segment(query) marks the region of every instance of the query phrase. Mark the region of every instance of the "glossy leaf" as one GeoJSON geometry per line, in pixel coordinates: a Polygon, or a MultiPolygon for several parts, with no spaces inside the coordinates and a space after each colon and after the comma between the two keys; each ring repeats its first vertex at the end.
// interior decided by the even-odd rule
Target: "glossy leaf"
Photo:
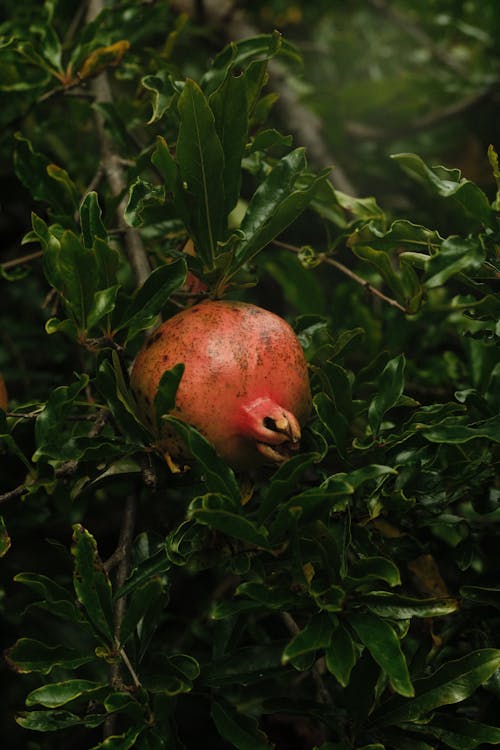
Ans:
{"type": "Polygon", "coordinates": [[[337,680],[342,687],[346,687],[349,684],[351,672],[355,665],[358,657],[358,653],[352,638],[347,628],[341,622],[333,631],[330,642],[325,651],[325,663],[328,670],[337,680]]]}
{"type": "Polygon", "coordinates": [[[500,650],[487,648],[472,652],[459,659],[447,662],[429,676],[415,681],[415,696],[413,700],[404,702],[399,698],[395,697],[387,701],[374,716],[374,721],[378,724],[396,724],[407,721],[414,721],[443,705],[451,705],[463,701],[488,680],[500,666],[500,650]]]}
{"type": "Polygon", "coordinates": [[[484,745],[496,745],[500,744],[500,728],[464,718],[456,717],[450,717],[443,715],[436,714],[430,723],[424,729],[431,735],[455,750],[473,750],[484,745]]]}
{"type": "Polygon", "coordinates": [[[210,494],[197,498],[189,506],[189,516],[199,523],[205,524],[212,528],[222,532],[230,537],[233,537],[249,544],[266,549],[270,547],[267,530],[263,527],[259,526],[243,515],[235,512],[233,502],[228,502],[228,499],[218,495],[210,494]]]}
{"type": "Polygon", "coordinates": [[[157,421],[157,427],[161,429],[161,421],[163,417],[173,410],[175,403],[176,394],[185,369],[183,363],[178,363],[171,369],[164,372],[160,379],[154,401],[154,405],[157,421]]]}
{"type": "Polygon", "coordinates": [[[384,416],[386,412],[397,404],[403,392],[404,386],[404,374],[406,363],[405,358],[402,354],[389,361],[382,372],[378,382],[378,392],[371,402],[369,407],[368,414],[370,425],[374,434],[378,433],[384,416]]]}
{"type": "Polygon", "coordinates": [[[116,330],[127,329],[127,341],[132,340],[138,333],[154,324],[158,315],[170,297],[184,282],[187,272],[186,265],[183,259],[179,258],[171,263],[160,266],[153,271],[134,295],[116,330]]]}
{"type": "Polygon", "coordinates": [[[258,728],[257,722],[253,719],[236,711],[228,703],[214,702],[212,706],[211,713],[212,718],[217,729],[221,736],[233,746],[239,750],[263,750],[271,747],[266,737],[258,728]]]}
{"type": "Polygon", "coordinates": [[[373,658],[387,674],[391,685],[396,692],[403,696],[410,697],[414,696],[414,688],[411,682],[405,658],[401,648],[400,642],[392,626],[385,621],[369,613],[352,613],[349,617],[349,623],[353,628],[360,640],[368,649],[373,658]]]}
{"type": "Polygon", "coordinates": [[[106,714],[93,714],[85,717],[81,717],[68,711],[60,710],[47,711],[37,711],[23,712],[17,715],[16,720],[19,725],[25,729],[42,732],[55,732],[53,731],[84,725],[90,728],[98,727],[106,720],[106,714]]]}
{"type": "Polygon", "coordinates": [[[20,638],[6,653],[6,658],[9,664],[17,671],[21,673],[38,672],[47,674],[57,667],[68,669],[74,669],[84,664],[94,661],[96,655],[92,652],[79,652],[75,649],[60,645],[51,646],[31,638],[20,638]]]}
{"type": "Polygon", "coordinates": [[[472,182],[462,177],[458,169],[448,169],[441,166],[429,168],[418,155],[409,153],[401,153],[392,156],[405,171],[423,181],[436,194],[444,198],[453,198],[470,214],[477,220],[481,221],[486,226],[493,226],[493,214],[487,197],[483,191],[472,182]]]}
{"type": "Polygon", "coordinates": [[[74,679],[63,682],[50,683],[34,690],[29,693],[26,699],[26,705],[31,706],[39,704],[52,709],[60,707],[72,701],[82,697],[86,700],[94,700],[94,694],[107,687],[107,683],[101,683],[90,680],[80,679],[74,679]]]}
{"type": "Polygon", "coordinates": [[[298,633],[292,639],[283,651],[282,660],[284,664],[291,662],[305,655],[318,650],[328,648],[334,628],[330,619],[324,612],[313,616],[304,628],[298,633]]]}
{"type": "Polygon", "coordinates": [[[85,247],[90,248],[93,246],[96,238],[103,240],[107,240],[107,232],[102,220],[102,213],[97,193],[94,191],[87,193],[80,206],[80,223],[85,247]]]}
{"type": "Polygon", "coordinates": [[[179,166],[185,201],[189,208],[189,227],[192,231],[198,255],[208,268],[212,268],[217,252],[217,242],[222,239],[225,231],[225,219],[224,156],[220,140],[216,130],[213,114],[202,91],[194,81],[188,80],[179,99],[180,124],[176,150],[176,159],[179,166]]]}
{"type": "Polygon", "coordinates": [[[298,217],[309,204],[314,196],[316,190],[327,178],[327,171],[315,177],[306,173],[306,162],[304,149],[297,148],[278,162],[251,198],[240,228],[243,237],[238,244],[235,254],[236,261],[240,266],[252,258],[298,217]]]}
{"type": "Polygon", "coordinates": [[[206,473],[206,486],[213,492],[221,492],[229,498],[235,506],[240,504],[240,491],[233,471],[216,453],[212,445],[198,432],[192,427],[172,415],[167,415],[162,418],[167,423],[173,426],[182,438],[190,453],[200,464],[206,473]]]}
{"type": "Polygon", "coordinates": [[[93,536],[79,524],[73,526],[73,541],[72,552],[75,562],[73,581],[77,597],[97,631],[111,643],[113,639],[113,621],[111,593],[111,584],[97,552],[97,545],[93,536]]]}
{"type": "Polygon", "coordinates": [[[3,516],[0,516],[0,558],[4,556],[7,553],[11,546],[11,540],[7,530],[3,516]]]}

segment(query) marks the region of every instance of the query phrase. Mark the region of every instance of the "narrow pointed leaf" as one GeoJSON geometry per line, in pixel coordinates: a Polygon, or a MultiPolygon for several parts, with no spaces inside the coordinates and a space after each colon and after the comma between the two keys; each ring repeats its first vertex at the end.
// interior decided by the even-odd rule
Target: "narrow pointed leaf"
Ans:
{"type": "Polygon", "coordinates": [[[403,701],[397,697],[391,698],[374,716],[374,721],[378,724],[396,724],[404,722],[417,720],[441,706],[454,704],[463,701],[490,678],[500,667],[500,650],[487,648],[473,652],[459,659],[448,662],[442,666],[431,675],[415,681],[415,695],[412,701],[403,701]]]}
{"type": "Polygon", "coordinates": [[[372,657],[387,674],[391,685],[396,692],[403,696],[410,697],[414,695],[414,689],[411,682],[405,658],[401,648],[400,642],[393,628],[385,621],[369,613],[352,613],[349,618],[349,623],[353,628],[360,640],[368,649],[372,657]]]}
{"type": "Polygon", "coordinates": [[[198,255],[209,269],[213,266],[217,249],[217,242],[223,238],[226,220],[223,177],[224,173],[224,156],[220,140],[215,127],[214,117],[204,94],[194,81],[188,80],[179,99],[180,124],[176,152],[176,159],[179,167],[186,204],[188,206],[190,226],[198,255]]]}
{"type": "Polygon", "coordinates": [[[78,599],[84,608],[88,617],[98,632],[111,642],[113,638],[113,621],[111,591],[111,584],[98,555],[96,542],[92,535],[78,523],[74,527],[72,551],[75,562],[73,582],[78,599]]]}

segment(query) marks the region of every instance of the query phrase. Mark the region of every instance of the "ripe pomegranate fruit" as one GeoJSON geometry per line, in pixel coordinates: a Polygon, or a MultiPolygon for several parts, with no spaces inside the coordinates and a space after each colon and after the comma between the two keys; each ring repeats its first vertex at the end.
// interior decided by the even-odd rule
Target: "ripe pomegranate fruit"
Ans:
{"type": "MultiPolygon", "coordinates": [[[[173,415],[194,426],[213,444],[219,455],[235,468],[251,468],[267,462],[281,463],[298,449],[302,426],[310,415],[311,397],[306,361],[298,339],[289,324],[278,316],[255,305],[232,301],[203,301],[179,313],[160,326],[147,340],[135,359],[131,373],[131,386],[137,402],[138,413],[154,432],[155,427],[154,400],[162,373],[179,363],[184,363],[185,368],[177,393],[173,415]]],[[[158,438],[159,447],[175,461],[187,459],[186,451],[180,439],[169,425],[165,424],[158,438]]]]}
{"type": "Polygon", "coordinates": [[[8,407],[8,397],[7,390],[3,376],[0,373],[0,409],[6,411],[8,407]]]}

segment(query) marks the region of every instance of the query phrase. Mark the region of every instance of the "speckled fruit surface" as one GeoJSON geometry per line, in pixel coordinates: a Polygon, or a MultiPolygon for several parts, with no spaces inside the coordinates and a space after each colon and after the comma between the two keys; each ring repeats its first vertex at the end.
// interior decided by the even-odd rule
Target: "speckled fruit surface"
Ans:
{"type": "MultiPolygon", "coordinates": [[[[310,414],[311,398],[306,360],[296,335],[287,322],[273,313],[251,304],[231,301],[204,301],[177,314],[160,326],[146,341],[136,358],[131,371],[131,386],[137,402],[138,413],[153,432],[155,423],[154,400],[162,374],[178,363],[184,363],[185,369],[177,393],[174,415],[197,428],[215,447],[217,451],[228,463],[237,468],[249,468],[267,462],[282,462],[298,449],[302,427],[310,414]]],[[[178,436],[167,425],[158,437],[159,446],[175,461],[184,460],[187,454],[178,436]]]]}

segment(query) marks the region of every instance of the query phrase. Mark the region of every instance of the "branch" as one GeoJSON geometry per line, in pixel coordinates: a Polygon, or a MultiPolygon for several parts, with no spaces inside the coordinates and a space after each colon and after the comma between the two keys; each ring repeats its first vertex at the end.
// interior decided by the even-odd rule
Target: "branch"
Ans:
{"type": "MultiPolygon", "coordinates": [[[[124,216],[127,182],[121,159],[115,152],[113,142],[105,128],[103,115],[96,111],[95,118],[98,136],[100,144],[102,165],[108,181],[113,197],[123,196],[117,210],[119,221],[124,230],[124,239],[128,255],[137,281],[140,285],[146,280],[151,271],[149,261],[139,232],[127,225],[124,216]]],[[[91,81],[90,86],[96,103],[111,103],[113,99],[112,93],[107,73],[104,71],[91,81]]],[[[94,21],[104,8],[104,0],[89,0],[87,15],[87,23],[94,21]]]]}
{"type": "Polygon", "coordinates": [[[381,129],[372,127],[363,123],[348,121],[345,125],[345,129],[348,135],[355,138],[383,141],[406,136],[435,127],[446,121],[464,113],[472,109],[490,96],[492,92],[492,86],[481,91],[421,117],[408,124],[392,130],[381,129]]]}
{"type": "MultiPolygon", "coordinates": [[[[268,63],[269,86],[280,96],[275,106],[280,119],[293,133],[298,143],[304,146],[312,163],[319,169],[332,168],[331,182],[337,189],[349,195],[356,196],[357,190],[339,165],[331,152],[325,136],[322,120],[312,111],[302,103],[296,93],[288,84],[286,67],[272,58],[268,63]]],[[[207,22],[218,26],[224,30],[227,41],[241,40],[258,35],[262,32],[249,21],[245,11],[236,9],[237,4],[228,0],[207,0],[204,5],[204,11],[207,22]]],[[[192,0],[172,0],[171,4],[176,12],[185,12],[193,17],[195,13],[192,0]]]]}
{"type": "Polygon", "coordinates": [[[394,7],[394,3],[390,4],[385,0],[369,0],[370,5],[377,11],[385,16],[388,20],[401,29],[428,50],[434,59],[461,77],[466,77],[470,73],[463,66],[445,51],[440,45],[436,44],[428,34],[423,30],[419,24],[414,22],[405,14],[394,7]]]}
{"type": "MultiPolygon", "coordinates": [[[[388,304],[398,309],[404,313],[408,313],[407,309],[394,299],[386,295],[363,278],[341,263],[323,254],[319,254],[318,257],[320,261],[332,266],[364,288],[366,291],[382,300],[388,304]]],[[[300,248],[274,239],[273,244],[290,251],[298,255],[300,252],[300,248]]]]}

